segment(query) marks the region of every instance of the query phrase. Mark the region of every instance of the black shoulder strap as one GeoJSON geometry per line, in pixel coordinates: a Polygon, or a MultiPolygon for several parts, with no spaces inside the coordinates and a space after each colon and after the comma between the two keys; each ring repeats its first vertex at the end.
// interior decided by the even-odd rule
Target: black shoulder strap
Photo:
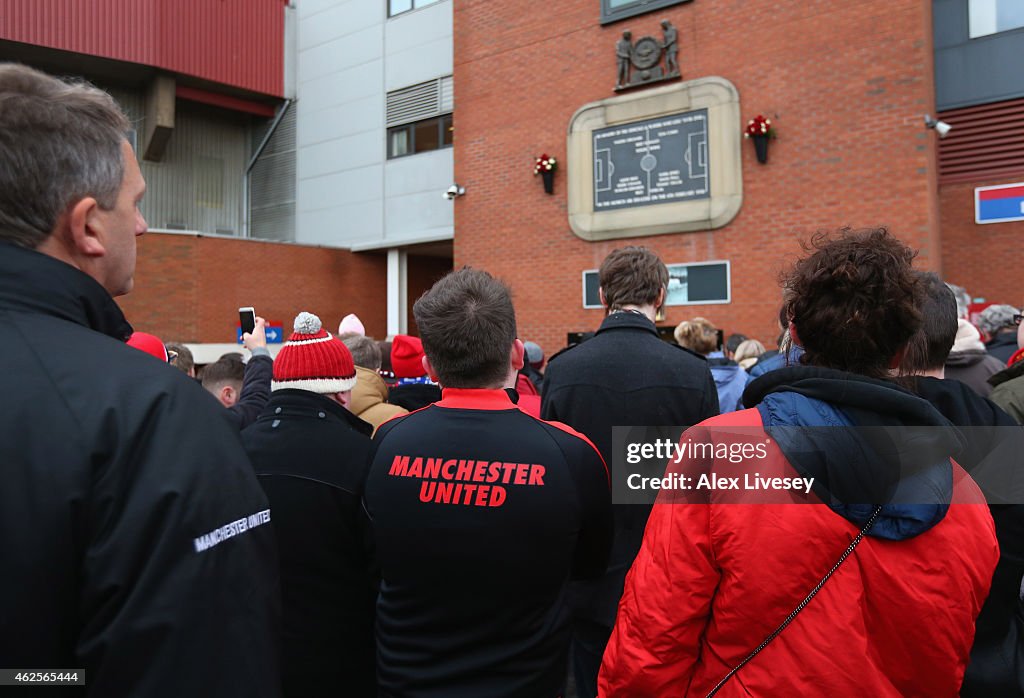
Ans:
{"type": "Polygon", "coordinates": [[[738,664],[707,694],[706,698],[711,698],[744,666],[749,662],[785,629],[808,604],[811,600],[823,587],[828,580],[851,554],[874,524],[881,511],[882,506],[877,506],[866,523],[838,560],[803,600],[796,607],[789,615],[763,642],[738,664]]]}

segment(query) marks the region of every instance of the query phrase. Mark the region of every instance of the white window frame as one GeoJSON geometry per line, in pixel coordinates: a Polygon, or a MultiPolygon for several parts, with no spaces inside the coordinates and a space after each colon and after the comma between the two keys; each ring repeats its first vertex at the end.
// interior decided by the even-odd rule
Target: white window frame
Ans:
{"type": "Polygon", "coordinates": [[[389,18],[393,17],[397,17],[421,8],[436,4],[442,0],[411,0],[411,8],[392,13],[392,0],[387,0],[387,15],[389,18]]]}
{"type": "Polygon", "coordinates": [[[627,5],[615,8],[611,7],[611,0],[600,0],[600,24],[608,24],[616,21],[673,5],[691,1],[692,0],[634,0],[627,5]]]}

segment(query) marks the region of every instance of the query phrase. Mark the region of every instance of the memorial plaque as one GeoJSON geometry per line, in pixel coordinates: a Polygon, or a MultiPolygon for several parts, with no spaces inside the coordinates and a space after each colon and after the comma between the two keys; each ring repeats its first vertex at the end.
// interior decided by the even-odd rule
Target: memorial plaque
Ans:
{"type": "Polygon", "coordinates": [[[710,182],[708,156],[708,115],[707,108],[604,128],[593,132],[594,183],[594,210],[601,211],[706,198],[710,197],[710,182]]]}

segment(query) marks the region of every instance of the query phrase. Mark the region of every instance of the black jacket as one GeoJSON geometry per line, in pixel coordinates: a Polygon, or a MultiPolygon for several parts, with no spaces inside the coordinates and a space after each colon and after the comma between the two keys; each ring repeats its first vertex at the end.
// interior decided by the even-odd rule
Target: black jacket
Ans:
{"type": "Polygon", "coordinates": [[[441,389],[438,385],[431,383],[410,383],[406,384],[397,384],[390,387],[388,394],[388,403],[402,407],[410,412],[415,411],[436,402],[441,399],[441,389]]]}
{"type": "Polygon", "coordinates": [[[1003,330],[999,332],[985,344],[986,349],[988,353],[996,358],[1005,366],[1009,359],[1018,350],[1017,341],[1017,333],[1012,330],[1003,330]]]}
{"type": "Polygon", "coordinates": [[[361,502],[366,475],[372,427],[332,400],[307,390],[285,389],[274,391],[260,419],[242,432],[242,438],[274,513],[274,528],[280,545],[283,604],[284,646],[282,671],[285,695],[305,698],[333,692],[354,698],[376,695],[373,625],[375,587],[366,546],[367,537],[361,502]]]}
{"type": "Polygon", "coordinates": [[[0,666],[19,668],[84,668],[89,696],[279,696],[276,635],[279,606],[277,559],[266,498],[260,489],[240,441],[217,401],[182,372],[122,343],[132,330],[112,298],[92,278],[64,263],[36,252],[0,243],[0,393],[6,400],[0,432],[3,485],[0,494],[0,666]]]}
{"type": "Polygon", "coordinates": [[[243,429],[254,423],[263,411],[271,396],[271,385],[273,374],[273,360],[266,348],[257,348],[246,365],[241,389],[238,400],[235,405],[227,408],[229,418],[239,430],[243,429]]]}
{"type": "Polygon", "coordinates": [[[945,363],[945,379],[950,379],[962,382],[984,398],[988,398],[992,391],[992,386],[987,382],[989,378],[1006,367],[1005,361],[1000,361],[985,351],[979,349],[949,353],[945,363]]]}
{"type": "Polygon", "coordinates": [[[604,570],[611,539],[610,498],[607,472],[598,452],[583,438],[563,425],[545,423],[518,409],[505,391],[445,389],[441,402],[384,423],[375,434],[372,464],[364,498],[372,524],[382,579],[377,608],[378,673],[382,698],[555,698],[564,682],[569,641],[568,611],[564,603],[569,577],[599,575],[604,570]]]}
{"type": "MultiPolygon", "coordinates": [[[[614,482],[621,482],[629,473],[618,473],[613,466],[612,426],[690,426],[719,413],[717,391],[706,360],[699,355],[659,339],[652,321],[631,311],[607,315],[595,337],[553,356],[545,373],[545,388],[542,400],[542,418],[566,423],[586,435],[599,449],[612,471],[614,482]]],[[[650,507],[640,504],[623,504],[614,506],[615,536],[608,572],[603,580],[579,585],[575,593],[578,616],[593,619],[609,628],[613,624],[626,573],[639,550],[650,507]]]]}
{"type": "Polygon", "coordinates": [[[990,593],[977,619],[975,640],[961,693],[963,697],[1017,695],[1019,677],[1024,676],[1024,664],[1020,663],[1024,638],[1012,624],[1024,622],[1019,596],[1024,569],[1024,498],[1020,497],[1019,459],[1024,450],[1024,428],[995,404],[979,395],[959,381],[917,376],[912,384],[915,392],[934,406],[961,431],[965,438],[965,448],[956,459],[973,477],[991,502],[990,507],[1000,548],[1000,558],[994,574],[990,593]],[[1004,646],[1008,639],[1017,639],[1018,647],[1004,646]]]}

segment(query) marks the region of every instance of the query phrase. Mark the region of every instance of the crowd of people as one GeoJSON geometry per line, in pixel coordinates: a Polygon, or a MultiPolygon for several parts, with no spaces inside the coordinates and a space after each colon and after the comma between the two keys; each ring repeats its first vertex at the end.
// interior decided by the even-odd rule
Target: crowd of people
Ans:
{"type": "Polygon", "coordinates": [[[1010,696],[1024,693],[1024,488],[1016,471],[1024,448],[1024,334],[1016,308],[991,305],[972,325],[963,291],[913,266],[914,252],[883,228],[816,234],[783,278],[777,350],[697,316],[675,327],[675,344],[660,339],[655,321],[669,286],[666,266],[653,250],[631,245],[612,251],[598,270],[604,320],[590,338],[547,357],[539,344],[520,340],[510,289],[484,270],[464,268],[442,278],[412,306],[420,336],[369,337],[356,313],[342,318],[336,335],[313,312],[298,312],[287,342],[271,360],[261,317],[243,339],[244,351],[197,368],[187,346],[134,331],[114,299],[133,289],[136,238],[147,230],[138,206],[145,189],[121,110],[107,93],[20,66],[1,65],[0,78],[0,339],[7,361],[0,388],[13,399],[0,432],[6,478],[0,506],[0,669],[81,669],[86,694],[98,696],[377,696],[392,698],[732,695],[1010,696]],[[714,482],[714,486],[666,486],[645,504],[621,498],[619,486],[631,477],[616,427],[642,433],[678,427],[677,457],[656,458],[659,483],[714,482]],[[738,493],[729,483],[808,482],[805,491],[738,493]]]}

